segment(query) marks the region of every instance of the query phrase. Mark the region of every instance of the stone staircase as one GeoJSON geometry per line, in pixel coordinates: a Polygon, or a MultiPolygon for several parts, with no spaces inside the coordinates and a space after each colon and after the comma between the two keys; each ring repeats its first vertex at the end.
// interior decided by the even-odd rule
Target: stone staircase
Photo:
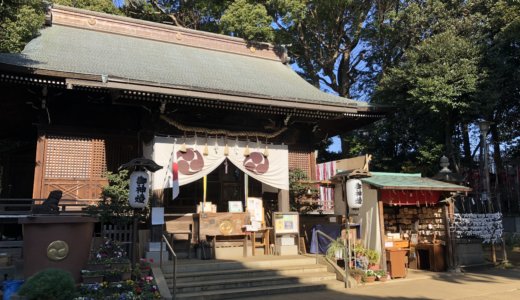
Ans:
{"type": "MultiPolygon", "coordinates": [[[[314,257],[298,256],[260,256],[253,258],[247,258],[240,260],[180,260],[177,269],[177,282],[175,292],[175,299],[222,299],[255,297],[270,294],[297,293],[320,290],[330,287],[336,287],[344,283],[336,280],[336,274],[327,271],[326,265],[316,265],[314,257]]],[[[172,265],[164,266],[162,270],[167,283],[171,289],[172,273],[172,265]]],[[[173,296],[175,291],[170,290],[173,296]]]]}

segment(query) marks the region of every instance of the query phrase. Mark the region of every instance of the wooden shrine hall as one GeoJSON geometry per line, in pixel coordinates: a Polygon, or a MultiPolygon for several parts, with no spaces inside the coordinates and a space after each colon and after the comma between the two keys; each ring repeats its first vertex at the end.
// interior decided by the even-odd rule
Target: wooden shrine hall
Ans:
{"type": "Polygon", "coordinates": [[[81,204],[95,203],[100,197],[101,186],[107,184],[106,171],[117,172],[117,167],[135,157],[150,158],[165,168],[152,175],[152,207],[164,207],[166,226],[176,239],[188,239],[194,244],[204,237],[198,233],[207,225],[222,233],[251,223],[251,217],[221,218],[220,214],[245,214],[248,198],[259,199],[257,204],[262,208],[260,226],[272,226],[270,218],[273,211],[289,212],[289,169],[303,169],[312,180],[315,172],[315,149],[320,142],[328,137],[364,126],[384,117],[384,110],[370,104],[328,94],[309,84],[290,68],[287,53],[283,47],[123,17],[56,5],[49,10],[46,24],[41,30],[40,35],[28,43],[21,54],[0,54],[0,127],[0,160],[1,180],[0,199],[43,199],[53,189],[63,190],[63,198],[81,204]],[[179,165],[180,194],[173,201],[171,188],[165,188],[168,181],[166,168],[173,160],[179,165]],[[207,224],[193,216],[213,216],[207,224]]]}

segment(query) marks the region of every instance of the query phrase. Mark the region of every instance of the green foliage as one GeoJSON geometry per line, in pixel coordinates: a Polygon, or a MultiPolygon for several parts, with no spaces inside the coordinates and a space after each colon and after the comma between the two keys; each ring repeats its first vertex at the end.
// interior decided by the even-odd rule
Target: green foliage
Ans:
{"type": "Polygon", "coordinates": [[[118,173],[113,173],[109,172],[107,175],[108,185],[103,187],[102,194],[102,199],[97,204],[88,206],[83,210],[89,215],[94,216],[99,218],[100,222],[105,223],[109,223],[121,225],[126,225],[133,222],[134,215],[137,215],[140,221],[145,221],[149,213],[149,207],[137,211],[129,205],[128,197],[129,191],[129,176],[127,170],[123,170],[118,173]]]}
{"type": "Polygon", "coordinates": [[[18,293],[30,300],[66,300],[73,299],[75,294],[75,283],[70,273],[66,271],[58,269],[47,269],[37,273],[31,277],[23,284],[18,293]]]}
{"type": "Polygon", "coordinates": [[[272,0],[267,2],[267,7],[276,25],[276,43],[291,45],[289,49],[291,55],[299,68],[298,73],[313,85],[320,86],[341,96],[348,97],[352,95],[352,88],[362,75],[362,69],[360,63],[365,55],[364,46],[362,42],[367,27],[363,25],[368,21],[370,9],[376,9],[374,1],[328,0],[272,0]]]}
{"type": "Polygon", "coordinates": [[[520,142],[518,138],[520,134],[520,119],[516,116],[520,115],[520,93],[518,93],[518,83],[520,79],[520,35],[520,4],[513,5],[506,1],[496,1],[493,6],[489,7],[489,16],[490,30],[486,40],[489,47],[485,47],[483,66],[489,75],[484,81],[480,88],[479,98],[487,100],[482,102],[480,109],[484,117],[497,125],[494,140],[499,142],[506,155],[512,158],[520,158],[520,142]]]}
{"type": "Polygon", "coordinates": [[[353,268],[348,270],[350,276],[357,277],[355,276],[364,277],[365,275],[365,274],[364,270],[359,269],[355,268],[353,268]]]}
{"type": "Polygon", "coordinates": [[[304,182],[309,180],[306,174],[303,170],[299,169],[294,169],[289,171],[289,187],[290,205],[292,211],[297,211],[303,214],[318,210],[321,206],[317,204],[315,200],[319,197],[318,190],[312,185],[306,183],[304,182]]]}
{"type": "Polygon", "coordinates": [[[256,3],[252,3],[247,0],[237,0],[229,6],[220,19],[224,33],[225,33],[241,37],[247,40],[264,41],[270,41],[274,38],[273,30],[270,26],[272,20],[268,13],[264,5],[256,3]]]}
{"type": "Polygon", "coordinates": [[[329,243],[326,253],[326,256],[330,258],[343,257],[345,250],[345,245],[342,239],[338,237],[338,239],[329,243]]]}
{"type": "MultiPolygon", "coordinates": [[[[44,1],[38,0],[24,0],[20,1],[14,0],[6,0],[1,2],[0,7],[0,52],[8,52],[12,53],[21,52],[27,43],[38,35],[38,30],[44,26],[45,10],[47,5],[44,1]]],[[[110,0],[55,0],[54,3],[79,8],[113,14],[121,14],[110,0]]]]}
{"type": "Polygon", "coordinates": [[[111,14],[121,14],[120,10],[117,8],[111,0],[54,0],[53,2],[56,4],[83,9],[111,14]]]}
{"type": "Polygon", "coordinates": [[[122,11],[128,16],[153,21],[170,24],[177,26],[211,32],[220,32],[220,19],[223,13],[233,1],[231,0],[202,0],[194,1],[172,0],[126,0],[122,11]]]}
{"type": "Polygon", "coordinates": [[[451,113],[462,114],[475,107],[470,97],[476,90],[478,80],[481,75],[478,68],[479,58],[478,49],[468,40],[449,31],[434,36],[425,40],[407,52],[406,57],[402,64],[389,70],[388,74],[381,82],[380,89],[406,89],[405,102],[417,102],[431,113],[438,115],[440,121],[451,113]],[[447,43],[451,47],[446,47],[447,43]]]}
{"type": "Polygon", "coordinates": [[[38,35],[38,30],[44,25],[44,15],[45,7],[41,0],[27,0],[23,1],[9,0],[4,0],[0,5],[0,52],[9,52],[13,53],[22,51],[26,43],[38,35]]]}
{"type": "Polygon", "coordinates": [[[380,258],[380,254],[378,251],[371,249],[366,249],[366,253],[365,254],[368,260],[368,263],[372,265],[374,265],[378,263],[380,258]]]}

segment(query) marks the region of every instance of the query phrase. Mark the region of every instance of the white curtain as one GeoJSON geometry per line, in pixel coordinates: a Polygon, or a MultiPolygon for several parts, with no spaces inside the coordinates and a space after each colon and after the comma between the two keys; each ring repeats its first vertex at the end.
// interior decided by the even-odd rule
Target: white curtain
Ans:
{"type": "MultiPolygon", "coordinates": [[[[223,137],[219,138],[204,138],[206,137],[189,138],[155,137],[152,145],[147,146],[152,151],[144,151],[146,155],[164,168],[154,173],[152,179],[152,185],[153,189],[162,189],[165,184],[166,167],[174,150],[178,152],[184,143],[187,149],[191,148],[199,152],[203,160],[203,165],[199,171],[197,167],[192,174],[184,174],[179,171],[179,184],[182,186],[200,179],[215,170],[226,158],[243,172],[259,181],[276,188],[285,190],[289,190],[288,150],[286,145],[267,145],[268,157],[261,157],[261,162],[251,160],[254,155],[248,157],[244,155],[247,145],[250,153],[256,152],[265,153],[266,144],[255,141],[246,142],[229,139],[226,141],[223,137]],[[268,164],[268,168],[257,168],[248,170],[244,164],[244,161],[251,163],[253,167],[264,164],[268,164]],[[226,142],[228,147],[228,156],[225,155],[225,150],[226,142]],[[208,150],[207,155],[203,155],[206,144],[208,150]]],[[[183,158],[178,158],[179,163],[183,158]]]]}

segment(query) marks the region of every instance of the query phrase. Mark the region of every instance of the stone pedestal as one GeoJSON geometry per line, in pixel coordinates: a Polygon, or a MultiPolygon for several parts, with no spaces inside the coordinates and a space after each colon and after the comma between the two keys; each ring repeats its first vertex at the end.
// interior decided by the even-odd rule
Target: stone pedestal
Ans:
{"type": "Polygon", "coordinates": [[[23,255],[24,259],[24,277],[26,278],[38,272],[48,268],[52,268],[61,269],[70,272],[76,282],[80,282],[81,276],[80,271],[86,266],[89,256],[94,224],[97,220],[96,218],[80,216],[67,216],[54,215],[50,216],[32,216],[20,219],[19,223],[23,225],[24,239],[23,255]]]}

